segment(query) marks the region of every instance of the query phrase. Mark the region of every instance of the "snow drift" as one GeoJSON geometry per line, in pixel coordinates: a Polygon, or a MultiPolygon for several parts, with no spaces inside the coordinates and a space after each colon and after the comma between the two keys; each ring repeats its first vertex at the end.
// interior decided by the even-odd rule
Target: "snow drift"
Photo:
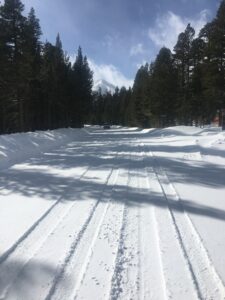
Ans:
{"type": "Polygon", "coordinates": [[[21,161],[33,156],[37,156],[43,152],[51,149],[65,144],[72,140],[74,136],[79,134],[80,130],[74,129],[68,128],[70,129],[63,129],[44,131],[40,131],[24,133],[20,133],[5,135],[0,136],[0,169],[7,168],[13,164],[21,161]]]}

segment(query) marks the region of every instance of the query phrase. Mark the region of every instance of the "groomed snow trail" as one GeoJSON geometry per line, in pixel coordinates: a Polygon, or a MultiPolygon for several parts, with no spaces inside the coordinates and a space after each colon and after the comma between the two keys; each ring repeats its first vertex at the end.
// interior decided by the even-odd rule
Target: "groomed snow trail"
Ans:
{"type": "MultiPolygon", "coordinates": [[[[171,151],[165,143],[177,143],[174,135],[163,138],[162,131],[142,131],[137,129],[115,128],[103,130],[99,127],[90,127],[80,131],[68,145],[29,159],[24,163],[18,164],[1,173],[3,179],[0,194],[0,208],[8,207],[8,201],[14,203],[17,196],[20,205],[24,205],[24,211],[33,216],[23,220],[24,215],[12,205],[12,210],[15,217],[15,236],[7,237],[7,228],[0,228],[4,245],[0,250],[0,300],[90,300],[116,299],[165,300],[169,299],[182,300],[225,300],[225,279],[218,271],[213,259],[214,253],[208,249],[195,220],[194,216],[206,206],[202,205],[196,211],[194,203],[187,212],[186,207],[188,201],[177,192],[175,179],[167,173],[181,156],[186,162],[178,165],[182,172],[196,162],[204,164],[200,151],[196,149],[196,137],[178,135],[189,151],[185,152],[185,147],[171,151]],[[33,210],[26,208],[26,203],[32,206],[30,200],[35,204],[33,210]]],[[[221,211],[219,217],[225,232],[224,218],[221,211]]],[[[210,212],[205,210],[210,217],[209,222],[215,222],[210,212]]]]}
{"type": "Polygon", "coordinates": [[[225,299],[225,287],[221,279],[217,273],[204,246],[198,233],[191,220],[185,212],[179,197],[174,187],[169,180],[164,170],[159,165],[156,159],[154,159],[154,168],[157,179],[164,195],[168,202],[168,206],[173,225],[184,257],[194,284],[197,294],[200,299],[225,299]],[[172,208],[174,207],[178,208],[175,210],[172,208]]]}

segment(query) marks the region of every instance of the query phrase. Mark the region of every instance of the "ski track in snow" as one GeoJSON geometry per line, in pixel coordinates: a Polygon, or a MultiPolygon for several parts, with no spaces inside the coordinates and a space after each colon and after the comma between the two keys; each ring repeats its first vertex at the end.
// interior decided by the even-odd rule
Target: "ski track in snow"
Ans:
{"type": "MultiPolygon", "coordinates": [[[[69,213],[68,212],[74,204],[72,202],[71,207],[65,207],[65,213],[60,205],[62,201],[64,196],[63,195],[59,197],[59,198],[38,220],[34,222],[34,223],[18,240],[6,251],[0,257],[0,265],[19,247],[21,247],[21,245],[30,235],[33,231],[37,230],[38,226],[43,225],[43,221],[44,221],[51,216],[49,215],[58,216],[58,212],[56,211],[62,212],[61,216],[64,217],[65,214],[69,213]]],[[[86,169],[78,179],[79,181],[86,174],[89,168],[86,168],[86,169]]],[[[46,222],[49,223],[49,218],[46,222]]],[[[70,189],[68,185],[67,190],[70,189]]]]}
{"type": "MultiPolygon", "coordinates": [[[[139,176],[142,174],[141,169],[134,170],[128,169],[127,197],[124,204],[123,218],[120,235],[115,267],[114,268],[114,272],[112,280],[111,293],[111,299],[140,299],[141,283],[141,270],[143,261],[141,261],[141,243],[140,238],[142,230],[141,225],[142,214],[141,203],[133,207],[132,204],[132,193],[139,194],[140,192],[140,180],[139,176]]],[[[142,159],[142,155],[133,155],[133,158],[136,163],[141,163],[142,159]]]]}
{"type": "MultiPolygon", "coordinates": [[[[183,208],[180,198],[171,182],[170,182],[166,173],[159,164],[157,159],[152,152],[151,155],[154,161],[154,165],[153,169],[163,193],[168,203],[168,207],[171,218],[176,234],[176,239],[178,240],[182,252],[190,273],[196,292],[198,298],[203,300],[218,299],[225,299],[225,288],[221,279],[217,273],[197,231],[188,215],[183,208]],[[178,211],[173,210],[174,202],[179,207],[178,211]]],[[[188,292],[187,299],[191,296],[188,292]]]]}
{"type": "MultiPolygon", "coordinates": [[[[157,224],[155,212],[153,206],[143,206],[143,204],[140,222],[140,245],[141,243],[140,252],[140,299],[150,299],[154,300],[161,299],[166,299],[166,287],[165,280],[163,272],[163,265],[162,258],[160,250],[159,237],[157,224]]],[[[145,153],[142,152],[143,159],[142,161],[142,165],[144,172],[143,176],[143,180],[139,180],[142,193],[145,199],[149,197],[150,185],[149,175],[145,167],[144,162],[145,153]]]]}
{"type": "MultiPolygon", "coordinates": [[[[128,200],[126,198],[123,204],[123,211],[121,221],[121,225],[120,232],[118,240],[118,247],[115,262],[114,271],[112,279],[111,288],[111,292],[110,292],[112,300],[120,298],[119,297],[119,296],[123,290],[121,286],[123,278],[122,274],[124,270],[125,266],[124,266],[126,262],[127,258],[124,252],[124,251],[128,250],[125,247],[124,243],[126,233],[125,232],[127,224],[127,220],[128,216],[127,217],[128,210],[126,201],[128,200]]],[[[127,188],[129,187],[130,179],[130,173],[128,169],[127,182],[127,188]]]]}
{"type": "MultiPolygon", "coordinates": [[[[160,164],[160,157],[144,144],[138,135],[138,138],[126,140],[127,149],[134,146],[134,152],[119,150],[110,154],[113,164],[106,164],[103,171],[98,174],[97,167],[85,167],[75,176],[74,181],[86,182],[100,180],[101,186],[98,195],[87,194],[85,200],[77,199],[74,195],[74,201],[65,203],[61,200],[66,200],[66,193],[51,205],[13,245],[0,256],[0,300],[63,300],[116,299],[165,300],[169,299],[180,300],[220,300],[225,299],[225,289],[224,284],[215,267],[196,227],[182,205],[182,201],[168,175],[160,164]],[[38,262],[46,262],[53,268],[51,272],[41,268],[38,262]],[[27,278],[31,278],[31,284],[27,285],[27,278]],[[13,263],[22,259],[22,264],[13,263]],[[9,268],[9,264],[14,264],[13,269],[9,268]]],[[[95,129],[85,129],[88,134],[85,138],[93,144],[108,136],[105,131],[101,132],[95,129]]],[[[118,148],[124,145],[112,134],[102,147],[113,146],[117,143],[118,148]]],[[[184,159],[190,160],[202,160],[200,152],[184,154],[184,159]]],[[[66,190],[70,192],[71,183],[66,190]]]]}
{"type": "Polygon", "coordinates": [[[63,277],[66,275],[71,277],[76,276],[73,280],[72,284],[70,288],[68,287],[67,293],[69,292],[67,299],[73,299],[79,289],[85,275],[86,270],[93,252],[93,248],[95,244],[104,219],[109,207],[110,202],[110,198],[108,198],[112,190],[118,176],[118,170],[112,169],[106,181],[105,187],[102,193],[101,197],[96,203],[91,213],[85,223],[77,238],[71,246],[69,253],[59,274],[55,279],[50,291],[46,299],[62,299],[62,297],[65,297],[65,291],[63,285],[63,277]],[[76,264],[81,261],[83,262],[80,266],[76,264]],[[104,191],[109,186],[110,191],[104,191]],[[76,275],[72,273],[76,268],[76,275]]]}
{"type": "MultiPolygon", "coordinates": [[[[54,235],[58,228],[64,221],[71,212],[72,208],[78,203],[76,201],[72,202],[68,205],[63,205],[62,200],[63,196],[61,196],[58,201],[55,202],[26,232],[7,252],[2,255],[0,263],[0,287],[5,282],[5,288],[0,290],[0,299],[5,299],[9,289],[13,283],[18,277],[22,270],[41,248],[51,235],[54,235]],[[18,268],[14,268],[12,272],[6,272],[8,268],[8,261],[12,260],[16,261],[20,259],[23,255],[24,259],[23,264],[18,264],[18,268]]],[[[80,180],[88,173],[89,167],[79,176],[73,180],[80,180]]]]}
{"type": "MultiPolygon", "coordinates": [[[[103,299],[107,296],[108,288],[110,282],[112,269],[112,262],[115,258],[116,254],[115,249],[115,242],[118,238],[119,230],[117,230],[120,225],[122,212],[123,212],[124,208],[119,205],[110,198],[109,201],[102,217],[99,224],[98,229],[95,234],[95,238],[87,254],[82,267],[82,270],[79,275],[79,278],[73,291],[73,295],[70,299],[86,299],[86,293],[92,291],[93,298],[103,299]],[[98,251],[96,251],[100,249],[104,250],[104,256],[98,251]],[[97,267],[101,271],[97,275],[95,271],[97,267]],[[111,241],[114,241],[114,244],[111,244],[111,241]],[[114,218],[114,220],[112,219],[111,214],[114,218]]],[[[120,173],[118,173],[116,177],[116,183],[120,177],[120,173]]],[[[116,193],[115,187],[112,192],[116,193]]]]}
{"type": "MultiPolygon", "coordinates": [[[[1,293],[0,299],[14,299],[15,296],[13,290],[13,285],[18,285],[17,280],[21,286],[24,282],[20,282],[20,278],[24,277],[20,275],[29,268],[29,263],[31,266],[33,260],[38,259],[39,256],[43,259],[46,259],[46,253],[51,257],[53,253],[57,261],[59,259],[54,250],[54,246],[57,246],[57,235],[59,235],[60,230],[63,231],[63,235],[68,234],[71,238],[74,234],[75,239],[71,245],[69,242],[69,250],[65,255],[65,252],[63,251],[61,262],[56,268],[55,273],[56,273],[52,282],[47,284],[41,280],[39,284],[43,284],[47,287],[42,290],[43,295],[41,297],[39,294],[40,299],[44,299],[46,290],[48,290],[50,284],[52,285],[50,290],[46,299],[50,299],[51,294],[54,292],[55,286],[61,277],[64,269],[68,263],[72,254],[83,235],[83,234],[87,227],[97,208],[99,203],[96,199],[91,199],[89,205],[84,205],[83,210],[83,214],[80,215],[80,220],[78,219],[79,209],[81,210],[82,208],[78,201],[73,201],[59,219],[55,222],[54,227],[44,238],[44,240],[38,243],[38,247],[33,251],[29,250],[27,254],[29,257],[22,267],[22,269],[20,264],[20,269],[15,272],[15,268],[12,275],[10,279],[4,276],[4,266],[2,269],[2,274],[0,278],[3,278],[7,282],[6,287],[1,293]],[[74,233],[72,224],[77,217],[78,221],[78,227],[76,232],[74,233]],[[51,255],[48,254],[50,247],[53,250],[51,255]],[[82,220],[84,219],[86,214],[86,210],[88,213],[86,220],[82,220]],[[52,241],[54,238],[54,244],[52,241]],[[10,294],[10,290],[12,291],[10,294]]],[[[12,259],[20,257],[21,253],[20,250],[24,252],[26,251],[27,245],[23,245],[23,249],[18,249],[19,253],[15,253],[15,257],[9,257],[12,259]]],[[[88,176],[88,170],[86,170],[79,179],[85,178],[85,176],[88,176]]],[[[109,173],[104,181],[106,184],[112,172],[108,171],[109,173]]],[[[28,241],[32,249],[33,245],[31,241],[28,241]]],[[[34,288],[31,293],[35,293],[34,288]]],[[[47,278],[51,282],[51,278],[47,278]]],[[[32,240],[34,243],[34,238],[32,240]]],[[[52,216],[55,218],[55,215],[52,216]]],[[[43,229],[42,232],[43,235],[43,229]]],[[[7,263],[6,266],[7,269],[7,263]]]]}

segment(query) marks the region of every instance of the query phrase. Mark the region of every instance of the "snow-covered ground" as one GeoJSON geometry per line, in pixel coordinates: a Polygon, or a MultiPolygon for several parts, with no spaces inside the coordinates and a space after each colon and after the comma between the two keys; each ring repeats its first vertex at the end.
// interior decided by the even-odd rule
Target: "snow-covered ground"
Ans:
{"type": "Polygon", "coordinates": [[[77,130],[69,129],[32,133],[0,136],[0,299],[26,300],[47,299],[67,300],[72,299],[175,299],[179,300],[188,299],[225,299],[225,133],[216,128],[173,127],[161,130],[141,130],[137,128],[126,128],[114,127],[108,131],[96,126],[77,130]]]}

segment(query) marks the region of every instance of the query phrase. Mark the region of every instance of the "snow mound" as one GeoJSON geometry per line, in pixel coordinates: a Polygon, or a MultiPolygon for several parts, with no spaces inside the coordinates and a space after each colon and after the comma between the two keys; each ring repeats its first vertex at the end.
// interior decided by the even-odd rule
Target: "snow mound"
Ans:
{"type": "Polygon", "coordinates": [[[181,134],[182,135],[192,135],[201,134],[203,130],[203,129],[199,127],[187,126],[172,126],[174,127],[169,127],[164,130],[168,132],[168,133],[172,131],[176,133],[177,135],[181,134]]]}
{"type": "Polygon", "coordinates": [[[202,141],[201,145],[204,147],[209,147],[207,148],[216,147],[224,147],[225,149],[225,133],[221,132],[222,133],[216,134],[213,136],[208,137],[204,140],[202,141]]]}
{"type": "Polygon", "coordinates": [[[24,133],[20,133],[4,135],[0,136],[0,169],[7,168],[12,165],[35,155],[41,154],[43,151],[47,151],[55,147],[57,147],[67,143],[73,138],[75,134],[79,134],[80,129],[57,129],[59,130],[44,131],[40,131],[24,133]]]}

